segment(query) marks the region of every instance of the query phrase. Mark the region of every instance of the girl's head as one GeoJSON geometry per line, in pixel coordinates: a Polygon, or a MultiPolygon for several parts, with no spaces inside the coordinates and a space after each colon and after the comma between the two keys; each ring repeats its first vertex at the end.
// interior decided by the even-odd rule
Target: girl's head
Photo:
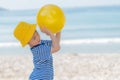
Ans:
{"type": "Polygon", "coordinates": [[[25,46],[29,43],[32,38],[34,34],[35,32],[36,34],[35,30],[36,32],[36,24],[31,24],[24,22],[20,22],[16,27],[14,31],[14,35],[17,39],[17,41],[18,39],[23,47],[25,46]]]}
{"type": "Polygon", "coordinates": [[[32,47],[39,44],[41,40],[40,41],[40,36],[37,31],[35,31],[31,39],[28,43],[30,47],[32,47]]]}

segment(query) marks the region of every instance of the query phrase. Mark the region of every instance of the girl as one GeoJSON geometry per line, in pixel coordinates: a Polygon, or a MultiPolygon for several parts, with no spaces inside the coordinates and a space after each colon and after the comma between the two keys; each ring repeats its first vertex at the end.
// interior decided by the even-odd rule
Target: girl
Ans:
{"type": "Polygon", "coordinates": [[[23,47],[27,45],[27,43],[30,47],[31,51],[33,55],[33,58],[34,68],[29,78],[29,80],[53,80],[54,73],[52,72],[54,72],[53,69],[53,61],[52,54],[50,53],[54,53],[60,50],[60,40],[61,32],[56,33],[56,35],[55,35],[50,31],[43,26],[41,30],[41,32],[45,33],[46,35],[50,36],[51,40],[41,40],[41,38],[37,31],[36,30],[36,26],[35,24],[31,24],[24,22],[20,22],[17,26],[14,31],[14,36],[19,40],[23,47]]]}

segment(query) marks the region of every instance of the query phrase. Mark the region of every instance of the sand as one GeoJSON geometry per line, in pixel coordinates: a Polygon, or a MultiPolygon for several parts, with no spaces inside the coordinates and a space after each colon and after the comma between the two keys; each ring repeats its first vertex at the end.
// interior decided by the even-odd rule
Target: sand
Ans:
{"type": "MultiPolygon", "coordinates": [[[[108,54],[110,53],[102,54],[98,53],[94,54],[90,54],[74,53],[66,53],[62,54],[55,54],[53,55],[54,61],[54,80],[120,80],[120,54],[108,54]]],[[[28,80],[28,78],[32,70],[33,66],[32,59],[32,55],[28,54],[24,54],[26,55],[21,55],[7,56],[9,55],[4,56],[0,56],[0,80],[28,80]]]]}

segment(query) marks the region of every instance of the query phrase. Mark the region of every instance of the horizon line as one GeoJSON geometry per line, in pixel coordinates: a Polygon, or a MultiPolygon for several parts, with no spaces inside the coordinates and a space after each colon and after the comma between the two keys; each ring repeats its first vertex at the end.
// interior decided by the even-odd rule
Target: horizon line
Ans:
{"type": "MultiPolygon", "coordinates": [[[[82,6],[70,7],[60,7],[63,9],[68,9],[81,8],[96,8],[109,7],[120,7],[120,5],[105,5],[101,6],[99,5],[97,6],[82,6]]],[[[20,10],[32,10],[41,9],[39,8],[34,8],[22,9],[11,9],[5,8],[0,6],[0,9],[5,10],[13,11],[20,10]]]]}

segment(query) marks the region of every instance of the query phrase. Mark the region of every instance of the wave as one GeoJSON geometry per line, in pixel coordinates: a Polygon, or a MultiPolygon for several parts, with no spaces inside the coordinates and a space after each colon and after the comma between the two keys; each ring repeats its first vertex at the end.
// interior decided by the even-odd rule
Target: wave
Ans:
{"type": "MultiPolygon", "coordinates": [[[[61,43],[59,44],[66,45],[74,45],[87,44],[103,44],[116,43],[120,43],[120,38],[95,38],[93,39],[76,39],[70,40],[72,39],[68,40],[61,40],[61,43]]],[[[20,47],[21,46],[19,42],[3,42],[5,43],[0,43],[0,48],[5,47],[20,47]]]]}
{"type": "Polygon", "coordinates": [[[0,43],[0,48],[3,47],[19,47],[20,45],[20,43],[16,42],[2,42],[4,43],[0,43]]]}
{"type": "Polygon", "coordinates": [[[102,44],[113,43],[120,43],[120,38],[95,38],[93,39],[82,39],[68,40],[63,40],[62,39],[61,44],[74,44],[72,45],[76,44],[74,45],[81,44],[99,44],[104,43],[102,44]]]}

